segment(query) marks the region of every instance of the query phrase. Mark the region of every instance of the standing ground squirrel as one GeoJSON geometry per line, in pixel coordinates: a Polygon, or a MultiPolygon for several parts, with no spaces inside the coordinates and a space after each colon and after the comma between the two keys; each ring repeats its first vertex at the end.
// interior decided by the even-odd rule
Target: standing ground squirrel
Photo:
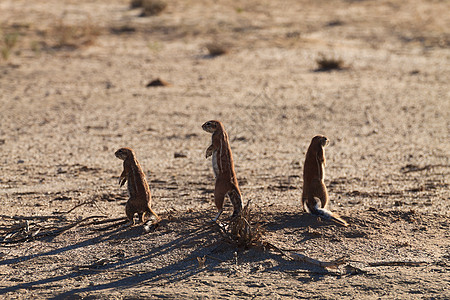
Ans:
{"type": "Polygon", "coordinates": [[[214,195],[216,207],[217,207],[219,211],[213,221],[217,221],[223,211],[223,207],[225,196],[228,195],[232,203],[234,210],[232,218],[236,217],[242,212],[242,198],[235,172],[233,159],[228,137],[223,125],[220,121],[213,120],[203,123],[202,129],[212,134],[212,144],[206,149],[206,158],[212,155],[212,163],[214,172],[216,179],[214,195]]]}
{"type": "Polygon", "coordinates": [[[129,195],[129,199],[126,204],[126,214],[129,221],[134,225],[134,215],[137,213],[141,222],[144,222],[145,214],[149,213],[155,217],[157,224],[160,220],[159,216],[151,209],[151,192],[145,176],[133,150],[129,148],[121,148],[115,152],[115,156],[120,159],[124,160],[123,166],[124,168],[120,176],[119,181],[120,186],[122,186],[128,181],[127,187],[129,195]]]}
{"type": "Polygon", "coordinates": [[[326,187],[324,181],[324,175],[326,160],[324,147],[328,145],[329,141],[327,137],[321,135],[317,135],[312,140],[306,154],[303,173],[303,182],[302,205],[305,210],[310,213],[327,219],[330,219],[344,226],[348,226],[348,223],[337,215],[328,210],[329,199],[326,187]]]}

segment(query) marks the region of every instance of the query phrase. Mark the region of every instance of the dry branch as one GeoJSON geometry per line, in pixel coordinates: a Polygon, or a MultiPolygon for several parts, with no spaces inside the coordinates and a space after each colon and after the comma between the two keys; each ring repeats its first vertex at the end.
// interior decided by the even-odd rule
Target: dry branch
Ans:
{"type": "Polygon", "coordinates": [[[446,168],[450,167],[450,165],[439,164],[433,165],[426,165],[422,167],[421,167],[414,165],[409,164],[400,169],[403,173],[418,172],[431,169],[434,168],[442,167],[446,168]]]}
{"type": "Polygon", "coordinates": [[[417,262],[411,261],[383,261],[381,262],[375,262],[369,263],[367,264],[371,267],[390,266],[420,266],[429,263],[422,261],[417,262]]]}
{"type": "Polygon", "coordinates": [[[55,235],[55,236],[60,234],[78,225],[87,220],[95,218],[103,218],[106,216],[91,216],[82,219],[66,226],[59,228],[49,233],[43,233],[42,235],[44,236],[55,235]]]}
{"type": "Polygon", "coordinates": [[[309,271],[301,270],[286,270],[283,272],[294,274],[300,274],[315,275],[319,275],[336,276],[341,276],[341,274],[339,273],[333,273],[328,271],[318,272],[309,271]]]}
{"type": "Polygon", "coordinates": [[[119,221],[123,221],[128,219],[125,217],[120,217],[118,218],[109,219],[94,221],[90,222],[85,225],[98,225],[108,223],[119,221]]]}
{"type": "Polygon", "coordinates": [[[287,255],[283,249],[281,249],[273,244],[269,242],[264,242],[263,245],[265,249],[272,249],[278,251],[280,254],[289,258],[291,258],[288,254],[287,255]]]}
{"type": "Polygon", "coordinates": [[[74,267],[77,269],[96,269],[106,265],[112,262],[109,258],[101,258],[91,264],[87,265],[82,265],[74,267]]]}
{"type": "MultiPolygon", "coordinates": [[[[264,245],[266,248],[270,248],[277,251],[278,252],[282,255],[290,259],[307,263],[320,267],[324,269],[328,268],[331,269],[336,269],[341,265],[346,263],[346,257],[344,256],[336,260],[328,262],[325,262],[314,259],[302,254],[298,253],[289,253],[285,252],[291,250],[285,250],[278,247],[269,242],[265,242],[264,245]]],[[[329,274],[327,273],[320,273],[323,274],[329,274]]]]}
{"type": "Polygon", "coordinates": [[[92,221],[89,225],[91,224],[96,225],[115,222],[117,221],[121,221],[104,227],[94,229],[97,231],[104,231],[114,227],[128,223],[128,219],[125,217],[120,217],[122,218],[109,219],[101,221],[93,222],[92,221]]]}
{"type": "Polygon", "coordinates": [[[23,220],[34,220],[38,219],[39,220],[58,219],[64,219],[65,221],[66,217],[64,216],[57,215],[51,216],[14,216],[0,215],[0,218],[10,219],[22,221],[23,220]]]}
{"type": "Polygon", "coordinates": [[[299,248],[291,249],[281,248],[277,246],[270,242],[266,241],[265,241],[261,244],[263,244],[264,248],[271,249],[275,250],[286,256],[289,256],[284,252],[295,251],[304,251],[307,249],[303,248],[299,248]]]}
{"type": "Polygon", "coordinates": [[[323,268],[327,268],[336,269],[341,265],[346,263],[346,257],[342,257],[332,261],[328,262],[321,261],[314,259],[311,258],[305,255],[297,253],[289,253],[289,256],[295,260],[311,264],[323,268]]]}
{"type": "Polygon", "coordinates": [[[65,214],[67,214],[71,212],[77,208],[83,206],[83,205],[92,204],[99,210],[104,214],[106,215],[106,211],[105,213],[97,204],[95,200],[96,199],[92,199],[92,200],[85,201],[74,206],[73,208],[66,212],[62,212],[65,214]]]}
{"type": "Polygon", "coordinates": [[[348,275],[354,275],[365,274],[368,272],[356,267],[349,264],[345,266],[345,273],[348,275]]]}
{"type": "Polygon", "coordinates": [[[251,213],[250,204],[249,200],[246,205],[243,209],[240,215],[232,219],[228,225],[225,225],[217,221],[216,222],[217,226],[219,227],[219,231],[226,240],[231,243],[239,247],[248,247],[262,244],[262,237],[264,233],[264,230],[260,224],[259,220],[252,220],[253,216],[251,213]]]}
{"type": "Polygon", "coordinates": [[[40,229],[25,237],[17,240],[3,241],[0,242],[1,243],[8,243],[6,244],[15,243],[19,243],[27,241],[38,238],[52,236],[57,236],[70,229],[77,226],[83,222],[90,219],[97,218],[104,218],[104,216],[90,216],[65,226],[56,229],[51,231],[40,232],[40,229]]]}

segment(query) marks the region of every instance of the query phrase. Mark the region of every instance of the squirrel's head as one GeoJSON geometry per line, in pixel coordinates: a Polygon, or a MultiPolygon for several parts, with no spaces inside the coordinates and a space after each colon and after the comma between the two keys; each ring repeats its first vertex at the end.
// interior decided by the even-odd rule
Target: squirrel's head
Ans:
{"type": "Polygon", "coordinates": [[[115,152],[115,156],[120,159],[124,160],[128,157],[133,154],[133,150],[129,148],[124,147],[119,149],[115,152]]]}
{"type": "Polygon", "coordinates": [[[220,128],[222,128],[223,127],[221,122],[216,120],[206,121],[202,126],[202,129],[207,132],[212,133],[213,133],[220,128]]]}
{"type": "Polygon", "coordinates": [[[320,145],[321,148],[326,147],[329,143],[329,139],[326,137],[322,135],[317,135],[314,137],[313,138],[311,142],[311,145],[315,144],[316,145],[320,145]]]}

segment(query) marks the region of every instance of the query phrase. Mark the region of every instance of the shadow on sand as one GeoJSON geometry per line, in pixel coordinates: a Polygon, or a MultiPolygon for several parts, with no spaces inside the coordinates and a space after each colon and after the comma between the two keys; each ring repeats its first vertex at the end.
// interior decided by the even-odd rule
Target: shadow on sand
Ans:
{"type": "MultiPolygon", "coordinates": [[[[88,268],[82,269],[74,267],[71,272],[62,275],[6,287],[0,289],[0,295],[16,291],[20,289],[33,289],[43,285],[54,285],[58,282],[101,272],[113,272],[127,274],[122,278],[98,285],[76,288],[54,296],[54,299],[67,298],[84,292],[99,291],[110,289],[126,288],[142,284],[147,284],[163,280],[169,283],[184,280],[201,272],[218,270],[224,268],[229,271],[234,267],[235,253],[239,253],[239,263],[259,264],[268,259],[277,261],[275,266],[263,267],[267,271],[281,271],[294,272],[302,269],[304,275],[298,279],[306,282],[319,279],[325,274],[323,269],[303,263],[290,260],[277,253],[258,248],[244,249],[238,249],[233,245],[226,243],[220,234],[216,226],[207,219],[208,213],[197,212],[169,220],[164,219],[160,227],[154,232],[146,234],[141,226],[122,228],[113,228],[109,231],[99,234],[95,232],[93,237],[74,244],[49,251],[1,261],[0,265],[7,265],[26,261],[32,259],[60,254],[69,251],[89,246],[98,245],[120,239],[139,239],[143,235],[149,242],[148,253],[128,257],[98,266],[93,269],[88,268]],[[130,267],[142,264],[156,258],[167,257],[173,252],[186,247],[191,248],[188,254],[171,263],[168,258],[166,266],[149,270],[129,271],[130,267]],[[206,256],[214,259],[208,259],[208,265],[200,269],[197,258],[206,256]],[[163,236],[165,243],[157,243],[163,236]],[[169,235],[174,238],[166,239],[169,235]]],[[[275,231],[283,229],[304,229],[305,227],[316,228],[330,225],[320,221],[316,217],[305,214],[286,213],[270,214],[264,228],[268,231],[275,231]]],[[[311,238],[306,235],[303,240],[311,238]]]]}

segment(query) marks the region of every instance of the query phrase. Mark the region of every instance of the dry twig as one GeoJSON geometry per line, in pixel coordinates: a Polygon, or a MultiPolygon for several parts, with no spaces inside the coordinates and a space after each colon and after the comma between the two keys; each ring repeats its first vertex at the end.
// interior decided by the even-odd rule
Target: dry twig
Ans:
{"type": "Polygon", "coordinates": [[[96,269],[106,265],[112,262],[109,258],[101,258],[91,264],[87,265],[81,265],[76,267],[76,269],[96,269]]]}
{"type": "Polygon", "coordinates": [[[382,261],[380,262],[372,262],[367,264],[371,267],[392,266],[420,266],[429,263],[422,261],[417,262],[411,261],[382,261]]]}
{"type": "Polygon", "coordinates": [[[17,240],[1,241],[0,243],[19,243],[27,241],[38,238],[52,236],[57,236],[70,229],[77,226],[83,222],[90,219],[97,218],[104,218],[104,216],[90,216],[65,226],[58,228],[54,230],[50,231],[41,232],[41,228],[36,231],[29,234],[25,237],[17,240]]]}
{"type": "Polygon", "coordinates": [[[227,240],[231,243],[239,247],[248,247],[257,245],[263,243],[261,242],[264,231],[258,220],[254,221],[252,218],[250,206],[250,201],[248,201],[246,205],[243,209],[240,215],[231,220],[229,224],[225,225],[219,222],[216,222],[219,228],[220,232],[224,237],[227,240]]]}
{"type": "Polygon", "coordinates": [[[126,217],[122,217],[122,218],[109,219],[97,222],[92,222],[92,224],[96,225],[101,224],[110,223],[118,221],[121,221],[104,227],[94,229],[97,231],[104,231],[114,227],[128,223],[128,219],[126,217]]]}
{"type": "Polygon", "coordinates": [[[95,200],[96,199],[92,199],[92,200],[85,201],[74,206],[73,208],[66,212],[62,212],[65,214],[67,214],[71,212],[77,208],[83,206],[83,205],[92,204],[101,212],[105,215],[107,215],[106,212],[101,209],[97,204],[95,200]]]}
{"type": "Polygon", "coordinates": [[[61,219],[65,220],[66,218],[66,217],[58,215],[46,216],[14,216],[0,215],[0,218],[6,218],[16,220],[36,220],[36,219],[40,220],[57,219],[61,219]]]}
{"type": "Polygon", "coordinates": [[[295,260],[307,263],[318,266],[322,268],[327,268],[336,269],[341,265],[346,263],[346,258],[345,256],[329,262],[320,261],[315,259],[313,259],[305,255],[297,253],[290,253],[289,256],[290,256],[295,260]]]}

